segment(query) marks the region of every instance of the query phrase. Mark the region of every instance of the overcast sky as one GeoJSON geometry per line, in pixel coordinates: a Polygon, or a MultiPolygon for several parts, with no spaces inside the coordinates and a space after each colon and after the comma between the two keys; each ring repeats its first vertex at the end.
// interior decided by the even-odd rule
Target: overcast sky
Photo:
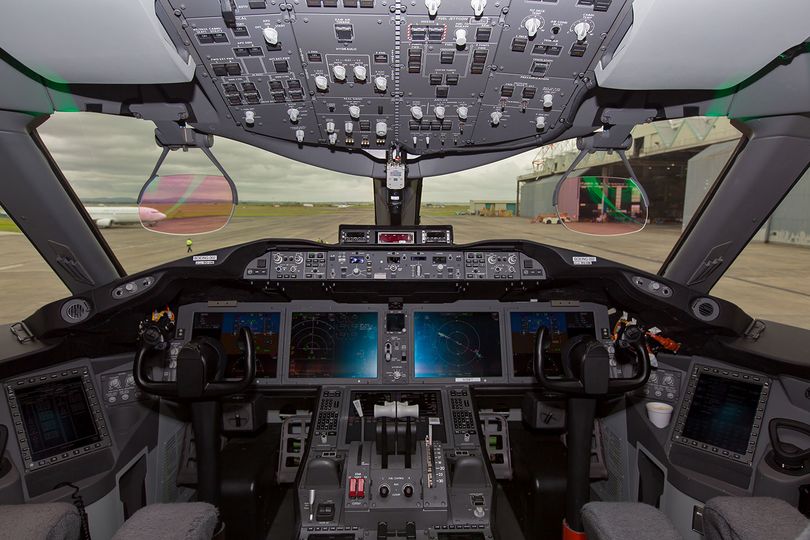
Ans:
{"type": "MultiPolygon", "coordinates": [[[[154,142],[154,123],[137,119],[90,113],[56,113],[38,130],[50,151],[80,198],[119,197],[136,198],[142,186],[161,152],[154,142]]],[[[217,138],[212,150],[236,183],[241,200],[292,201],[371,201],[372,188],[370,179],[332,172],[282,157],[238,142],[217,138]]],[[[536,149],[500,162],[455,174],[424,179],[422,202],[466,202],[472,199],[514,199],[516,176],[530,171],[536,149]]],[[[163,174],[175,172],[216,172],[201,153],[193,150],[187,153],[171,152],[161,170],[163,174]]]]}

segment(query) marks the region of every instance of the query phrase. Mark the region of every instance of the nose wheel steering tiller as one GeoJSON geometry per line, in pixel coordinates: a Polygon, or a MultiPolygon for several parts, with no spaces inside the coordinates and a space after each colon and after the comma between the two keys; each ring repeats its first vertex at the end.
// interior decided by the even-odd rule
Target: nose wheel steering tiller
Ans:
{"type": "Polygon", "coordinates": [[[181,348],[177,357],[176,380],[172,382],[160,382],[149,379],[147,359],[152,353],[167,354],[161,347],[166,341],[160,328],[148,326],[141,331],[141,345],[137,353],[133,368],[136,384],[145,392],[178,402],[190,402],[196,454],[198,485],[198,500],[218,506],[220,495],[220,478],[219,457],[221,409],[219,398],[243,391],[255,380],[256,366],[252,333],[248,327],[241,327],[239,333],[244,352],[246,367],[244,377],[239,380],[223,380],[226,355],[221,342],[208,337],[196,337],[181,348]]]}
{"type": "Polygon", "coordinates": [[[544,352],[548,348],[547,329],[541,326],[535,336],[534,372],[536,378],[546,389],[568,395],[566,412],[567,476],[566,505],[563,538],[583,537],[583,527],[580,513],[583,505],[588,502],[590,489],[589,477],[592,433],[597,400],[608,395],[629,392],[644,385],[649,377],[650,363],[642,332],[625,333],[622,339],[616,342],[616,351],[630,351],[636,355],[636,374],[628,378],[612,378],[610,371],[610,352],[605,344],[590,336],[577,336],[566,342],[561,351],[564,373],[564,377],[547,377],[544,371],[546,360],[544,352]]]}

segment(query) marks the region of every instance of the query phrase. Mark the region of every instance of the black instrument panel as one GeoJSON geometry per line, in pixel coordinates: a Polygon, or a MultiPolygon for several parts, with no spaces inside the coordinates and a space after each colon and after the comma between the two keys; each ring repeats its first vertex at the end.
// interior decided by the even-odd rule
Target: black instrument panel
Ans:
{"type": "Polygon", "coordinates": [[[250,325],[257,343],[257,385],[317,385],[341,381],[347,384],[397,384],[446,382],[472,384],[526,383],[534,380],[531,364],[534,335],[539,324],[545,324],[552,336],[550,357],[559,359],[561,346],[574,335],[589,334],[600,340],[610,339],[607,307],[599,304],[568,302],[563,306],[537,302],[460,301],[449,304],[424,304],[403,306],[343,304],[330,301],[295,301],[287,303],[236,303],[226,306],[204,303],[180,306],[176,337],[170,348],[173,357],[190,337],[202,335],[223,339],[227,355],[226,376],[238,377],[245,362],[237,341],[230,339],[242,324],[250,325]]]}

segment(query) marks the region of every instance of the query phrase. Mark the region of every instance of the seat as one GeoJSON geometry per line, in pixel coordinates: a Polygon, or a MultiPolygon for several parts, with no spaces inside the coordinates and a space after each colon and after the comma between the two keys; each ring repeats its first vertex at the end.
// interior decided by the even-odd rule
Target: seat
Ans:
{"type": "Polygon", "coordinates": [[[212,540],[218,521],[218,513],[216,508],[211,504],[199,502],[188,503],[153,504],[140,509],[127,520],[114,536],[112,540],[153,540],[159,538],[163,540],[212,540]]]}
{"type": "Polygon", "coordinates": [[[782,500],[768,497],[715,497],[707,502],[704,508],[704,533],[707,540],[750,540],[766,538],[770,540],[795,540],[807,529],[810,522],[794,507],[782,500]]]}
{"type": "Polygon", "coordinates": [[[72,504],[64,503],[0,505],[0,540],[23,539],[52,540],[77,540],[80,534],[81,520],[78,510],[72,504]]]}
{"type": "Polygon", "coordinates": [[[585,530],[588,540],[683,540],[681,536],[664,513],[654,507],[643,503],[617,502],[590,502],[583,507],[581,513],[585,530]]]}

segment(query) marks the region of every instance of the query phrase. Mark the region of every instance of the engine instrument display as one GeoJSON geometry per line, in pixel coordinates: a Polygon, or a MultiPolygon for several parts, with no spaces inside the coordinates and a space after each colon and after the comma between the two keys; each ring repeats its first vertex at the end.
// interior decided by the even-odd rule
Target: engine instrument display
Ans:
{"type": "Polygon", "coordinates": [[[500,316],[498,312],[428,312],[416,311],[414,315],[414,362],[416,378],[467,378],[498,377],[502,376],[500,333],[500,316]]]}
{"type": "Polygon", "coordinates": [[[194,318],[192,337],[207,336],[221,341],[227,355],[225,378],[242,378],[245,372],[245,358],[239,330],[244,326],[249,327],[253,334],[254,344],[257,366],[256,378],[277,378],[280,326],[280,312],[196,312],[194,318]]]}
{"type": "Polygon", "coordinates": [[[530,377],[534,375],[533,365],[535,334],[540,326],[544,326],[547,330],[550,340],[544,359],[546,359],[544,372],[550,376],[557,376],[562,375],[561,359],[561,351],[566,342],[575,336],[584,335],[596,336],[596,331],[593,312],[587,311],[545,311],[541,312],[510,312],[513,371],[515,376],[530,377]]]}
{"type": "Polygon", "coordinates": [[[348,378],[352,379],[377,378],[378,341],[378,314],[374,312],[293,312],[290,341],[290,354],[289,377],[294,378],[348,378]]]}

